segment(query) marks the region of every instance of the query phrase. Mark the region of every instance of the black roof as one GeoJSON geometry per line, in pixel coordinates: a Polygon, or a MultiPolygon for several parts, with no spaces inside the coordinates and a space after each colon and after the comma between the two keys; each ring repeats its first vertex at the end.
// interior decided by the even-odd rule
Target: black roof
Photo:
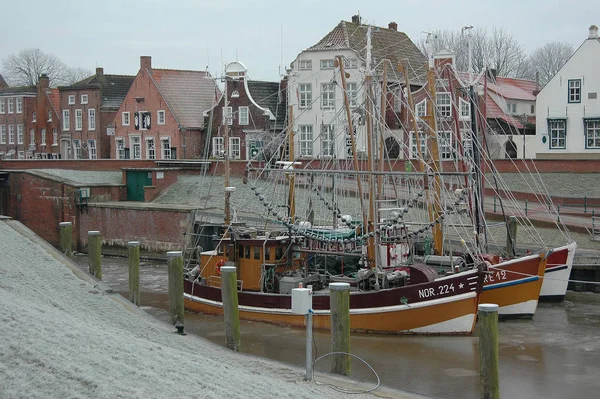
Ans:
{"type": "Polygon", "coordinates": [[[126,75],[96,74],[87,78],[68,86],[59,87],[59,90],[63,91],[99,87],[102,91],[102,107],[117,108],[120,106],[128,92],[135,78],[135,76],[126,75]]]}
{"type": "Polygon", "coordinates": [[[251,96],[258,105],[264,108],[268,108],[276,118],[276,129],[281,129],[286,125],[287,107],[287,98],[285,88],[282,88],[280,82],[272,82],[249,80],[247,82],[249,92],[251,96]]]}
{"type": "Polygon", "coordinates": [[[4,89],[0,90],[0,94],[15,94],[28,93],[37,94],[37,86],[33,85],[35,86],[25,86],[11,87],[7,87],[4,89]]]}

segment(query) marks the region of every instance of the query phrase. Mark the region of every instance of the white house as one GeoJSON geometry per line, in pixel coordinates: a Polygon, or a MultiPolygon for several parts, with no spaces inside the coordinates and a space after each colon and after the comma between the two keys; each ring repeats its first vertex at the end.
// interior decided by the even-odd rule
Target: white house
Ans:
{"type": "Polygon", "coordinates": [[[598,28],[595,24],[589,28],[589,36],[559,71],[548,83],[537,96],[536,105],[536,135],[528,138],[526,153],[527,158],[564,159],[600,159],[600,101],[597,96],[600,91],[600,41],[598,37],[598,28]]]}
{"type": "MultiPolygon", "coordinates": [[[[341,79],[338,68],[334,67],[334,59],[342,55],[347,76],[347,88],[358,152],[366,151],[364,120],[365,115],[363,82],[365,77],[365,63],[368,26],[362,24],[359,16],[354,15],[351,22],[342,21],[316,44],[302,51],[292,63],[288,89],[289,104],[293,106],[295,138],[295,156],[300,159],[331,158],[345,159],[351,157],[351,147],[341,79]]],[[[412,69],[409,73],[410,84],[420,85],[426,76],[424,70],[427,60],[405,33],[397,31],[397,24],[392,21],[387,28],[372,26],[371,31],[373,71],[375,81],[381,81],[382,59],[388,59],[388,90],[398,92],[400,83],[404,82],[397,70],[398,62],[407,58],[412,69]]],[[[393,130],[385,133],[394,134],[393,130]]],[[[395,139],[401,141],[401,136],[395,139]]]]}

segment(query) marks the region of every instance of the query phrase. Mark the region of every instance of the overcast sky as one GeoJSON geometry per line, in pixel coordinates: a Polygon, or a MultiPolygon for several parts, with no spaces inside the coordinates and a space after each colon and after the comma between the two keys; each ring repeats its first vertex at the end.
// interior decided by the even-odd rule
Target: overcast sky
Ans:
{"type": "Polygon", "coordinates": [[[506,28],[528,53],[547,42],[554,41],[568,42],[577,48],[586,37],[590,24],[600,25],[600,15],[597,0],[506,0],[501,1],[477,0],[399,0],[355,1],[302,0],[298,2],[264,0],[102,0],[98,1],[74,0],[41,1],[3,0],[2,35],[0,42],[0,59],[26,48],[35,48],[54,54],[71,67],[82,67],[91,70],[98,66],[104,67],[105,73],[135,75],[139,68],[139,55],[151,55],[154,68],[165,68],[203,70],[207,67],[212,74],[221,73],[223,63],[237,59],[247,65],[251,79],[278,80],[281,64],[289,65],[301,50],[316,43],[342,20],[350,20],[358,11],[366,23],[385,26],[393,20],[415,43],[424,36],[422,32],[440,29],[458,29],[466,25],[506,28]]]}

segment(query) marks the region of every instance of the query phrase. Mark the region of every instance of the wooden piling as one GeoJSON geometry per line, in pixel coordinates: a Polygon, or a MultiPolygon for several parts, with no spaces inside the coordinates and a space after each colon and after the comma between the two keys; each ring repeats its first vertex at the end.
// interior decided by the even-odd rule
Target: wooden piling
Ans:
{"type": "Polygon", "coordinates": [[[332,352],[340,352],[333,355],[332,372],[338,374],[345,375],[349,375],[351,369],[350,344],[350,336],[349,283],[329,283],[330,295],[330,314],[331,332],[332,352]]]}
{"type": "Polygon", "coordinates": [[[517,237],[517,220],[516,216],[509,216],[508,221],[506,243],[506,250],[507,254],[511,257],[515,256],[517,237]]]}
{"type": "Polygon", "coordinates": [[[73,253],[72,250],[72,222],[62,222],[58,225],[60,225],[60,238],[61,250],[66,256],[71,257],[73,253]]]}
{"type": "Polygon", "coordinates": [[[481,399],[500,399],[499,386],[498,351],[498,310],[499,306],[495,304],[479,304],[478,309],[479,339],[480,379],[481,399]]]}
{"type": "Polygon", "coordinates": [[[89,273],[91,274],[100,280],[102,280],[101,253],[102,243],[102,239],[99,231],[88,231],[88,241],[89,273]]]}
{"type": "Polygon", "coordinates": [[[183,289],[183,262],[182,251],[167,251],[168,267],[169,304],[169,319],[174,325],[178,323],[184,324],[184,312],[183,289]]]}
{"type": "Polygon", "coordinates": [[[129,300],[134,304],[139,307],[140,303],[140,281],[139,277],[140,259],[140,250],[138,241],[129,241],[128,244],[128,255],[129,277],[129,300]]]}
{"type": "Polygon", "coordinates": [[[225,327],[226,339],[227,347],[235,351],[240,351],[240,328],[238,302],[237,281],[237,274],[235,266],[223,266],[221,269],[221,287],[225,327]]]}

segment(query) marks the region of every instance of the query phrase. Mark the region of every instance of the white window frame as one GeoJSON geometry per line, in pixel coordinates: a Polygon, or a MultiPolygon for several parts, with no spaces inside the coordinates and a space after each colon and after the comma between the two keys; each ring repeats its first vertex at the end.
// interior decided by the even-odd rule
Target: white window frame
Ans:
{"type": "Polygon", "coordinates": [[[243,126],[248,125],[249,125],[249,107],[247,106],[240,106],[238,109],[238,124],[243,126]]]}
{"type": "Polygon", "coordinates": [[[74,95],[69,95],[68,98],[68,105],[74,105],[76,101],[76,96],[74,95]]]}
{"type": "Polygon", "coordinates": [[[48,117],[47,122],[52,122],[52,110],[49,110],[48,113],[48,117]]]}
{"type": "Polygon", "coordinates": [[[37,122],[37,115],[35,111],[33,111],[32,114],[32,122],[37,122]]]}
{"type": "Polygon", "coordinates": [[[423,100],[415,105],[415,117],[419,120],[427,116],[427,99],[423,99],[423,100]]]}
{"type": "Polygon", "coordinates": [[[224,148],[224,138],[222,137],[213,137],[212,142],[212,156],[218,159],[223,158],[224,148]]]}
{"type": "Polygon", "coordinates": [[[452,131],[438,131],[437,136],[438,136],[438,140],[440,159],[445,160],[449,160],[454,158],[453,140],[453,136],[452,131]]]}
{"type": "Polygon", "coordinates": [[[96,112],[95,108],[89,108],[88,111],[88,130],[95,130],[96,126],[96,112]]]}
{"type": "Polygon", "coordinates": [[[77,159],[75,160],[81,159],[81,141],[78,139],[73,139],[72,142],[73,155],[73,159],[77,159]]]}
{"type": "Polygon", "coordinates": [[[330,157],[334,156],[335,152],[335,125],[331,124],[321,124],[321,152],[324,157],[330,157]]]}
{"type": "Polygon", "coordinates": [[[222,115],[223,115],[222,119],[224,120],[222,122],[223,126],[226,122],[229,126],[233,125],[233,110],[231,106],[227,106],[229,107],[222,107],[222,115]]]}
{"type": "MultiPolygon", "coordinates": [[[[419,159],[419,154],[418,149],[416,145],[416,135],[414,131],[410,131],[410,140],[409,147],[410,151],[409,156],[410,159],[419,159]]],[[[421,147],[421,152],[423,157],[427,159],[427,152],[426,139],[425,135],[423,131],[419,131],[419,135],[421,147]]]]}
{"type": "Polygon", "coordinates": [[[30,129],[29,133],[30,133],[29,143],[31,146],[31,144],[35,145],[35,129],[30,129]]]}
{"type": "Polygon", "coordinates": [[[56,128],[53,128],[53,139],[52,146],[58,146],[58,132],[56,128]]]}
{"type": "Polygon", "coordinates": [[[241,141],[239,137],[229,137],[229,147],[228,149],[230,154],[229,158],[233,160],[237,160],[241,159],[241,141]]]}
{"type": "Polygon", "coordinates": [[[327,110],[331,110],[335,109],[335,83],[321,83],[321,109],[327,110]]]}
{"type": "Polygon", "coordinates": [[[23,113],[23,99],[22,97],[18,97],[17,99],[16,97],[16,113],[23,113]]]}
{"type": "Polygon", "coordinates": [[[580,103],[581,101],[581,89],[582,83],[581,79],[572,79],[568,80],[568,103],[580,103]]]}
{"type": "Polygon", "coordinates": [[[566,120],[552,120],[548,122],[549,149],[566,149],[566,120]]]}
{"type": "Polygon", "coordinates": [[[155,141],[154,137],[146,137],[145,139],[146,155],[146,159],[150,159],[151,160],[156,159],[156,152],[155,141]]]}
{"type": "Polygon", "coordinates": [[[358,87],[356,82],[348,82],[346,86],[347,90],[347,96],[349,101],[349,105],[352,109],[353,108],[357,107],[358,103],[357,102],[357,93],[358,87]]]}
{"type": "Polygon", "coordinates": [[[586,149],[600,149],[600,122],[596,120],[587,120],[584,122],[585,126],[585,130],[584,130],[586,141],[586,149]],[[590,141],[590,137],[596,144],[594,145],[589,145],[590,141]]]}
{"type": "Polygon", "coordinates": [[[81,94],[80,97],[80,104],[88,104],[88,94],[81,94]]]}
{"type": "Polygon", "coordinates": [[[312,70],[312,60],[300,60],[299,63],[299,70],[312,70]]]}
{"type": "Polygon", "coordinates": [[[0,144],[6,144],[7,142],[7,126],[5,125],[0,125],[0,144]]]}
{"type": "Polygon", "coordinates": [[[452,118],[452,102],[451,93],[447,92],[438,92],[436,96],[436,105],[438,112],[439,116],[443,118],[452,118]]]}
{"type": "Polygon", "coordinates": [[[130,126],[130,112],[122,112],[122,126],[130,126]]]}
{"type": "Polygon", "coordinates": [[[41,140],[41,146],[44,147],[45,147],[47,143],[46,136],[46,130],[45,128],[41,128],[40,132],[41,140]]]}
{"type": "Polygon", "coordinates": [[[24,144],[24,125],[22,124],[18,124],[17,127],[17,144],[24,144]]]}
{"type": "Polygon", "coordinates": [[[96,140],[92,139],[88,139],[88,158],[91,160],[93,160],[97,159],[97,153],[96,140]]]}
{"type": "Polygon", "coordinates": [[[172,154],[171,147],[171,138],[169,137],[160,137],[161,149],[161,159],[165,160],[167,159],[171,159],[172,154]],[[166,142],[167,146],[164,145],[166,142]]]}
{"type": "Polygon", "coordinates": [[[116,137],[115,139],[116,159],[125,159],[125,138],[123,137],[116,137]]]}
{"type": "Polygon", "coordinates": [[[333,69],[334,67],[334,59],[321,59],[320,62],[320,69],[322,70],[333,69]]]}
{"type": "Polygon", "coordinates": [[[158,110],[157,113],[157,125],[163,125],[167,122],[165,122],[166,118],[165,110],[158,110]]]}
{"type": "Polygon", "coordinates": [[[355,58],[344,58],[344,68],[347,69],[357,69],[358,67],[358,60],[355,58]]]}
{"type": "Polygon", "coordinates": [[[75,131],[82,131],[83,129],[83,113],[82,109],[76,109],[75,112],[75,131]]]}
{"type": "Polygon", "coordinates": [[[313,125],[299,125],[298,127],[300,150],[300,156],[304,157],[313,156],[313,125]]]}
{"type": "Polygon", "coordinates": [[[13,114],[14,112],[14,99],[12,98],[8,98],[7,101],[7,113],[9,114],[13,114]]]}
{"type": "Polygon", "coordinates": [[[10,124],[12,125],[8,125],[8,144],[15,144],[15,129],[14,125],[10,124]]]}
{"type": "Polygon", "coordinates": [[[131,135],[129,136],[130,146],[130,159],[134,159],[137,160],[142,159],[142,158],[141,135],[131,135]],[[136,148],[138,149],[138,153],[136,155],[136,148]]]}
{"type": "Polygon", "coordinates": [[[460,120],[470,120],[471,118],[471,104],[467,101],[461,98],[459,98],[460,112],[459,116],[460,120]]]}
{"type": "Polygon", "coordinates": [[[312,84],[310,83],[300,83],[299,86],[299,108],[303,109],[305,108],[307,109],[312,107],[312,84]]]}
{"type": "Polygon", "coordinates": [[[70,111],[67,109],[63,109],[63,117],[62,119],[63,131],[69,131],[70,129],[70,111]]]}
{"type": "Polygon", "coordinates": [[[5,114],[6,112],[6,105],[5,100],[4,98],[0,98],[0,114],[5,114]]]}

